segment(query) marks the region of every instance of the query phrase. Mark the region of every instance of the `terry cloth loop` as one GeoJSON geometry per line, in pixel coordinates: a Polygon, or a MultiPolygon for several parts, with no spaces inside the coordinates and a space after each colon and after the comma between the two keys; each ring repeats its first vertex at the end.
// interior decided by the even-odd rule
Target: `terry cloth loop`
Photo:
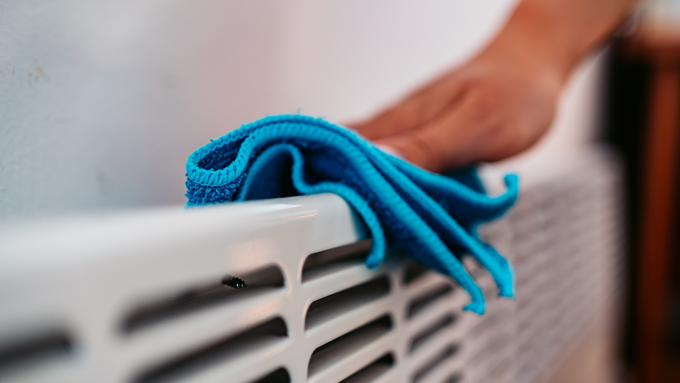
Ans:
{"type": "Polygon", "coordinates": [[[408,256],[418,262],[453,278],[468,292],[472,300],[465,309],[481,314],[485,308],[483,292],[467,272],[454,252],[471,255],[491,273],[499,289],[499,295],[507,297],[514,296],[514,275],[511,265],[494,249],[480,240],[477,234],[477,225],[502,216],[514,203],[519,189],[516,175],[506,176],[507,193],[494,197],[487,196],[475,170],[471,168],[457,171],[446,176],[430,173],[382,151],[355,133],[320,119],[299,115],[270,116],[246,125],[196,150],[187,161],[187,206],[330,192],[341,196],[361,216],[372,236],[372,249],[365,262],[368,267],[375,268],[383,261],[387,245],[398,247],[408,256]]]}

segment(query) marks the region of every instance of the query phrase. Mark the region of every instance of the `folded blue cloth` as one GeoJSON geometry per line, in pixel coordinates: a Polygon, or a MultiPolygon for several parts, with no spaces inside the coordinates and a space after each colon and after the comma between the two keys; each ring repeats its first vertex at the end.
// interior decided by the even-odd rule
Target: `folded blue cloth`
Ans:
{"type": "Polygon", "coordinates": [[[471,254],[492,274],[499,289],[499,296],[514,297],[514,275],[511,265],[497,252],[477,237],[477,224],[498,218],[514,204],[518,194],[517,176],[506,175],[507,193],[488,198],[474,168],[460,170],[446,176],[430,173],[382,151],[355,133],[321,119],[298,115],[283,115],[264,118],[235,130],[195,151],[187,162],[187,206],[194,206],[235,201],[273,198],[327,192],[335,193],[347,201],[363,219],[372,236],[372,249],[365,262],[369,268],[375,268],[383,261],[387,245],[395,246],[412,259],[453,278],[470,294],[471,302],[464,308],[482,315],[485,309],[484,297],[481,290],[464,268],[456,255],[471,254]]]}

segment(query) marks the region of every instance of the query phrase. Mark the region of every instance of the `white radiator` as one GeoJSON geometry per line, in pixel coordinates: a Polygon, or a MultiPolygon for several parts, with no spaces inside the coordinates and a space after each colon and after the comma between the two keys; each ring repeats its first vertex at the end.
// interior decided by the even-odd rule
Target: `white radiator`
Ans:
{"type": "Polygon", "coordinates": [[[367,270],[362,261],[371,244],[347,205],[338,197],[330,194],[212,207],[189,211],[166,210],[46,224],[0,232],[0,382],[120,382],[129,383],[174,382],[527,382],[541,382],[597,316],[616,309],[615,298],[621,285],[621,256],[619,171],[607,156],[593,151],[576,155],[565,165],[528,179],[516,208],[505,218],[483,228],[485,237],[514,262],[517,275],[517,300],[495,299],[496,289],[488,273],[468,262],[489,300],[487,313],[481,317],[460,310],[469,298],[455,283],[433,272],[426,271],[396,255],[376,270],[367,270]],[[227,274],[242,278],[249,287],[237,290],[220,284],[227,274]]]}

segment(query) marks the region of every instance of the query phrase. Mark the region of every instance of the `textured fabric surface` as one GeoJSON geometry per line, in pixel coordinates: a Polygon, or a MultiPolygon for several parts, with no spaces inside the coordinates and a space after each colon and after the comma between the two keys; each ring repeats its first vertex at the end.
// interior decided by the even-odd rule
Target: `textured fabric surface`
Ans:
{"type": "Polygon", "coordinates": [[[495,197],[487,196],[475,170],[471,168],[450,173],[446,176],[430,173],[382,151],[355,133],[320,119],[299,115],[284,115],[268,117],[241,127],[195,151],[187,161],[187,207],[236,201],[273,198],[327,192],[335,193],[347,201],[363,219],[372,236],[372,249],[366,260],[368,268],[375,268],[384,260],[387,246],[394,246],[407,256],[454,279],[470,294],[471,302],[464,308],[482,315],[485,309],[484,294],[462,265],[461,258],[464,254],[475,257],[492,275],[499,289],[499,295],[511,298],[514,294],[514,275],[511,265],[493,248],[478,238],[476,225],[499,217],[515,203],[518,191],[517,177],[513,174],[505,177],[507,192],[495,197]]]}

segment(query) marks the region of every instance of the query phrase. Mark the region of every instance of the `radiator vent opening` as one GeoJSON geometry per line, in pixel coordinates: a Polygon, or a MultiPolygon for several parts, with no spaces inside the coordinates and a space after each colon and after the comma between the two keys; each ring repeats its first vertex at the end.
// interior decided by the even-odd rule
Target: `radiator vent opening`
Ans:
{"type": "Polygon", "coordinates": [[[388,314],[377,319],[335,339],[317,348],[313,353],[310,359],[308,367],[308,377],[312,377],[323,370],[332,366],[353,354],[389,332],[392,327],[392,321],[388,314]]]}
{"type": "Polygon", "coordinates": [[[444,382],[447,383],[459,383],[462,381],[463,375],[459,373],[456,373],[452,375],[444,382]]]}
{"type": "Polygon", "coordinates": [[[245,282],[247,287],[238,289],[222,284],[222,280],[228,276],[222,276],[207,284],[200,286],[194,286],[178,293],[171,297],[148,303],[134,310],[122,323],[122,333],[130,334],[153,325],[182,316],[220,305],[230,304],[244,299],[253,298],[281,288],[285,285],[283,274],[278,266],[270,266],[250,273],[236,276],[245,282]]]}
{"type": "Polygon", "coordinates": [[[390,291],[390,287],[388,278],[384,276],[365,283],[338,292],[313,302],[308,309],[305,321],[305,330],[311,329],[331,319],[360,307],[388,295],[390,291]]]}
{"type": "Polygon", "coordinates": [[[408,285],[412,283],[428,273],[429,269],[424,266],[413,261],[408,261],[404,269],[404,273],[402,283],[404,285],[408,285]]]}
{"type": "Polygon", "coordinates": [[[0,374],[18,369],[27,369],[36,367],[40,364],[72,356],[73,344],[69,337],[63,333],[59,332],[54,332],[41,335],[35,335],[22,341],[15,342],[5,345],[0,345],[0,374]]]}
{"type": "Polygon", "coordinates": [[[371,249],[371,240],[367,239],[352,244],[331,249],[315,253],[308,256],[304,264],[302,274],[302,284],[310,281],[352,266],[363,264],[371,249]]]}
{"type": "Polygon", "coordinates": [[[425,377],[448,359],[457,353],[458,349],[457,345],[450,345],[440,353],[436,355],[428,362],[415,373],[412,380],[413,383],[418,383],[424,380],[425,377]]]}
{"type": "Polygon", "coordinates": [[[339,383],[356,383],[373,382],[394,366],[394,358],[391,353],[383,356],[342,381],[339,383]]]}
{"type": "Polygon", "coordinates": [[[438,320],[433,324],[413,337],[411,341],[409,349],[409,353],[413,353],[420,347],[427,343],[427,341],[431,339],[437,335],[437,334],[446,329],[455,322],[456,316],[452,314],[449,314],[438,320]]]}
{"type": "Polygon", "coordinates": [[[419,297],[415,299],[409,304],[407,312],[407,318],[410,319],[414,317],[438,300],[449,294],[453,289],[453,285],[446,283],[448,284],[443,284],[430,290],[419,297]]]}
{"type": "Polygon", "coordinates": [[[287,328],[284,321],[279,317],[263,323],[245,331],[179,357],[168,361],[139,375],[134,383],[153,383],[166,382],[176,379],[185,377],[215,365],[229,363],[246,353],[255,352],[264,352],[264,350],[277,344],[288,336],[287,328]]]}
{"type": "Polygon", "coordinates": [[[280,368],[275,371],[251,383],[290,383],[291,379],[289,374],[287,370],[283,368],[280,368]]]}

